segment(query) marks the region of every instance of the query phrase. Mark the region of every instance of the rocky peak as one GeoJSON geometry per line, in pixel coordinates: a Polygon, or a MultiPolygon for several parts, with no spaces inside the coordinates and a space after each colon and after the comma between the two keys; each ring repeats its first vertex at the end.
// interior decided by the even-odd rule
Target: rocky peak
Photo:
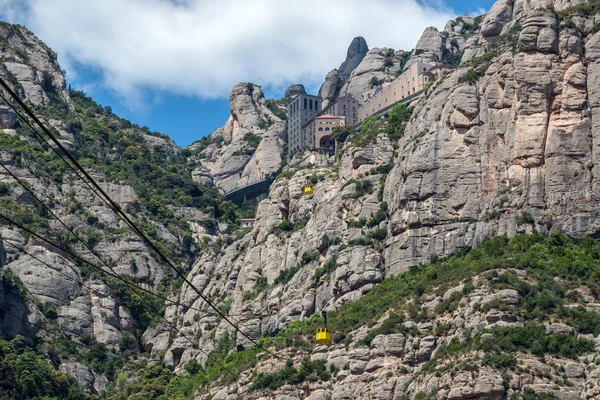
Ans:
{"type": "Polygon", "coordinates": [[[353,39],[347,51],[347,55],[345,60],[338,69],[334,69],[327,74],[324,81],[319,90],[318,94],[323,100],[323,107],[325,108],[336,99],[339,93],[342,83],[347,80],[356,68],[358,67],[365,57],[369,50],[366,42],[364,38],[360,36],[353,39]]]}
{"type": "Polygon", "coordinates": [[[63,73],[58,64],[56,54],[42,42],[29,30],[19,25],[13,25],[0,22],[0,73],[26,102],[36,106],[47,105],[53,102],[59,102],[67,104],[73,110],[67,90],[63,73]]]}
{"type": "MultiPolygon", "coordinates": [[[[196,149],[197,154],[192,161],[195,166],[193,176],[198,182],[215,186],[225,192],[230,191],[253,182],[259,181],[273,173],[281,166],[281,153],[285,144],[283,140],[285,136],[285,105],[276,101],[271,101],[268,105],[263,92],[259,86],[251,83],[238,83],[232,90],[230,96],[230,108],[231,114],[225,125],[214,132],[209,139],[210,145],[202,149],[196,145],[190,146],[190,151],[196,149]],[[213,178],[207,180],[207,172],[213,178]]],[[[303,85],[292,85],[287,91],[304,90],[303,85]]]]}
{"type": "Polygon", "coordinates": [[[307,92],[306,91],[304,85],[300,84],[294,84],[292,85],[286,89],[284,96],[285,98],[290,99],[299,94],[303,94],[307,92]]]}
{"type": "Polygon", "coordinates": [[[359,65],[366,55],[369,50],[368,46],[365,39],[361,35],[353,39],[347,51],[346,60],[342,63],[338,69],[340,78],[344,80],[348,78],[354,69],[359,65]]]}
{"type": "Polygon", "coordinates": [[[413,62],[417,60],[422,61],[435,63],[438,62],[442,62],[444,57],[446,41],[444,35],[434,27],[427,27],[424,31],[417,43],[414,51],[410,60],[405,64],[404,69],[408,69],[413,62]]]}

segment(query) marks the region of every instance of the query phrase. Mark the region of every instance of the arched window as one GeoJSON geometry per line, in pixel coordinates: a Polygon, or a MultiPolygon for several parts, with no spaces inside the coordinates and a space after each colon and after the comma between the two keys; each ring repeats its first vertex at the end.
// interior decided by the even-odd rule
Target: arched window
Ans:
{"type": "MultiPolygon", "coordinates": [[[[309,99],[305,98],[304,99],[304,109],[307,109],[307,100],[309,99]]],[[[414,78],[413,79],[414,81],[414,78]]]]}
{"type": "Polygon", "coordinates": [[[313,108],[313,101],[314,100],[310,99],[309,104],[309,109],[312,110],[313,108]]]}
{"type": "Polygon", "coordinates": [[[318,131],[323,131],[323,129],[324,128],[320,127],[319,126],[318,131]]]}
{"type": "Polygon", "coordinates": [[[331,128],[327,127],[326,126],[325,131],[330,131],[330,129],[331,128]]]}
{"type": "Polygon", "coordinates": [[[319,101],[315,100],[315,110],[318,110],[318,102],[319,101]]]}

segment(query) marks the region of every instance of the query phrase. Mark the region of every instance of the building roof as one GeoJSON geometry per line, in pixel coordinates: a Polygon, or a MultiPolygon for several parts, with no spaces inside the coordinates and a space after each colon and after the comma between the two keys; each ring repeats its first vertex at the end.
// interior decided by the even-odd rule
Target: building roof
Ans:
{"type": "Polygon", "coordinates": [[[254,218],[243,218],[239,220],[242,222],[255,222],[256,219],[254,218]]]}
{"type": "Polygon", "coordinates": [[[318,116],[313,119],[317,119],[332,118],[342,118],[338,116],[334,116],[329,114],[325,114],[325,115],[318,116]]]}

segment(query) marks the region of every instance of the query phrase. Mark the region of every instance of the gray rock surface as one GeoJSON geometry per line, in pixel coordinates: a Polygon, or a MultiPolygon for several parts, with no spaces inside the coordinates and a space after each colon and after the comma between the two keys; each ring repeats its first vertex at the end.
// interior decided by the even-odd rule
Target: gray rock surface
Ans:
{"type": "Polygon", "coordinates": [[[289,99],[295,97],[296,95],[306,93],[306,91],[304,85],[300,84],[294,84],[287,88],[285,92],[284,97],[289,99]]]}
{"type": "MultiPolygon", "coordinates": [[[[196,171],[195,176],[196,181],[213,185],[225,193],[261,180],[269,176],[279,169],[282,161],[282,152],[285,145],[286,122],[278,117],[267,107],[264,95],[260,87],[249,83],[240,83],[233,88],[230,97],[230,103],[231,115],[224,127],[217,129],[210,138],[223,137],[224,143],[217,146],[213,144],[201,152],[201,156],[194,161],[196,171]],[[253,147],[247,138],[258,135],[259,143],[257,147],[253,147]]],[[[303,89],[297,85],[293,85],[288,89],[289,93],[303,89]]]]}
{"type": "Polygon", "coordinates": [[[506,25],[506,24],[512,20],[514,0],[501,0],[494,3],[494,4],[483,20],[481,28],[481,35],[486,38],[499,36],[506,25]]]}
{"type": "Polygon", "coordinates": [[[322,100],[322,108],[324,109],[331,103],[335,100],[337,96],[338,90],[342,82],[337,69],[334,69],[327,74],[324,81],[319,90],[318,95],[322,100]]]}
{"type": "Polygon", "coordinates": [[[358,66],[366,55],[369,50],[368,46],[364,38],[360,36],[353,39],[347,51],[346,60],[342,63],[338,69],[339,77],[343,80],[347,79],[350,75],[358,66]]]}

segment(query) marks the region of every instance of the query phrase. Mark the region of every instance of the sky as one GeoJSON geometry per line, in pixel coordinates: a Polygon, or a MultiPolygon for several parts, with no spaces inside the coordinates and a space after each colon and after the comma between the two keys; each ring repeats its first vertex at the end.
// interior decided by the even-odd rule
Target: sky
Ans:
{"type": "Polygon", "coordinates": [[[369,46],[411,50],[425,28],[432,25],[441,30],[447,21],[463,14],[476,15],[487,12],[494,0],[301,0],[293,2],[285,0],[0,0],[0,20],[24,25],[54,50],[72,88],[84,91],[103,106],[110,106],[116,114],[137,124],[168,135],[182,148],[223,126],[229,116],[229,92],[237,82],[252,82],[261,86],[267,98],[280,98],[288,86],[294,83],[303,83],[309,93],[316,93],[327,72],[338,67],[345,58],[348,45],[355,36],[363,36],[369,46]]]}

